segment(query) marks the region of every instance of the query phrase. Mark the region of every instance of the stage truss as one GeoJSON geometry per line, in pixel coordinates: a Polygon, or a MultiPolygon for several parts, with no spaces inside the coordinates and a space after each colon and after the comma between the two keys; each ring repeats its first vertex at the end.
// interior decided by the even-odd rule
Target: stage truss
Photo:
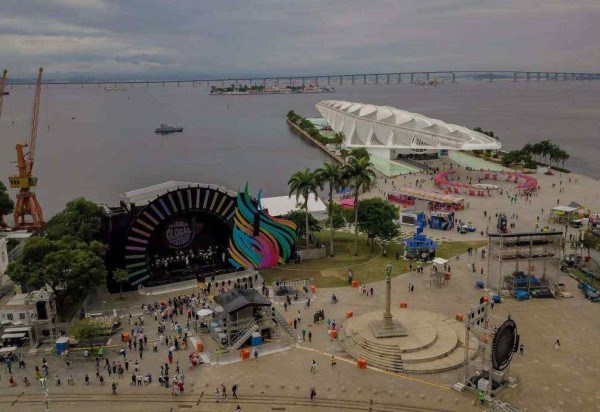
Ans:
{"type": "Polygon", "coordinates": [[[563,249],[563,232],[528,232],[527,233],[489,234],[489,242],[487,288],[499,295],[512,295],[518,298],[524,297],[526,291],[526,298],[537,295],[541,297],[556,297],[559,292],[558,283],[559,283],[560,265],[563,249]]]}
{"type": "Polygon", "coordinates": [[[491,314],[491,304],[482,298],[480,303],[467,313],[464,322],[466,327],[465,338],[465,368],[459,372],[458,382],[454,388],[459,390],[466,389],[476,392],[483,391],[488,402],[492,402],[498,392],[507,386],[515,388],[518,383],[518,376],[510,372],[510,364],[501,371],[494,369],[492,359],[494,336],[497,329],[507,320],[491,314]],[[479,349],[476,357],[469,356],[469,340],[475,338],[479,341],[479,349]],[[489,384],[478,388],[477,384],[473,384],[472,379],[487,375],[489,384]]]}

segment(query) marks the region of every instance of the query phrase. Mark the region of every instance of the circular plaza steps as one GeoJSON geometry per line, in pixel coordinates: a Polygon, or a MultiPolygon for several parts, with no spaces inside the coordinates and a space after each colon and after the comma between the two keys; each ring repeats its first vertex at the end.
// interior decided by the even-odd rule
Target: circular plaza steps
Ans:
{"type": "MultiPolygon", "coordinates": [[[[365,359],[367,364],[378,368],[395,372],[426,373],[440,372],[456,368],[464,364],[465,356],[465,349],[464,344],[466,329],[460,322],[441,314],[421,310],[401,309],[392,311],[394,319],[399,321],[409,334],[405,336],[388,338],[375,338],[369,326],[371,322],[381,320],[382,312],[371,312],[363,315],[350,318],[344,324],[339,335],[339,341],[343,349],[352,357],[365,359]]],[[[471,334],[469,340],[469,353],[471,357],[475,356],[479,346],[477,339],[471,334]]]]}

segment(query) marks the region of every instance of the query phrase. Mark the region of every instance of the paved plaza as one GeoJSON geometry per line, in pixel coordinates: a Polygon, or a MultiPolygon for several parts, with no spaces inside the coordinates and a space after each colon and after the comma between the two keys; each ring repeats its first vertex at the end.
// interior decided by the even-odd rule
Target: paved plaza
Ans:
{"type": "MultiPolygon", "coordinates": [[[[94,361],[78,361],[69,367],[56,356],[41,353],[26,357],[27,367],[23,370],[13,364],[12,373],[19,385],[9,388],[7,370],[0,370],[0,410],[15,411],[105,411],[109,410],[154,411],[235,411],[238,404],[242,411],[366,410],[389,411],[479,411],[487,408],[476,404],[476,394],[467,391],[460,393],[450,389],[461,377],[462,368],[430,374],[396,374],[371,368],[359,369],[355,362],[327,332],[327,322],[312,323],[314,312],[320,309],[345,332],[346,312],[352,310],[354,320],[374,311],[382,313],[384,302],[384,272],[380,281],[367,285],[374,288],[374,297],[362,295],[357,288],[318,289],[308,309],[303,302],[294,303],[287,312],[278,302],[277,307],[288,320],[300,316],[299,333],[304,330],[312,335],[312,342],[304,341],[293,344],[291,348],[270,354],[260,353],[257,362],[249,360],[220,365],[205,364],[190,370],[188,366],[188,350],[175,351],[170,377],[178,361],[185,375],[185,390],[182,396],[172,396],[170,388],[161,387],[156,382],[138,387],[130,384],[133,364],[137,358],[141,375],[151,373],[156,380],[161,364],[167,363],[167,347],[160,346],[157,354],[148,349],[141,360],[136,351],[125,351],[131,365],[121,380],[101,369],[105,382],[102,386],[96,377],[94,361]],[[43,401],[45,397],[37,381],[26,388],[21,381],[25,375],[33,380],[35,366],[41,366],[43,355],[49,362],[48,407],[43,401]],[[217,401],[214,390],[221,385],[227,386],[228,398],[217,401]],[[231,399],[231,388],[235,383],[239,388],[237,400],[231,399]],[[317,393],[315,402],[309,401],[309,392],[313,385],[317,393]],[[118,382],[117,395],[110,394],[112,381],[118,382]],[[68,375],[74,375],[75,385],[67,386],[68,375]],[[331,296],[334,292],[340,303],[331,304],[331,296]],[[317,363],[316,371],[310,372],[312,359],[317,363]],[[85,385],[83,379],[87,372],[91,385],[85,385]],[[54,379],[58,374],[62,385],[56,386],[54,379]],[[335,367],[330,364],[332,355],[336,361],[335,367]]],[[[583,411],[600,410],[600,388],[597,382],[600,371],[600,305],[587,301],[577,289],[575,281],[562,272],[560,280],[575,297],[567,299],[543,299],[520,301],[508,298],[493,307],[491,319],[499,324],[509,315],[517,322],[525,355],[515,354],[509,373],[519,379],[518,387],[503,389],[498,398],[529,411],[583,411]],[[553,342],[560,338],[561,345],[557,350],[553,342]]],[[[533,230],[540,215],[539,226],[544,226],[551,206],[577,201],[593,210],[600,209],[600,185],[597,180],[575,175],[537,175],[542,191],[528,202],[519,198],[516,204],[511,204],[508,195],[485,198],[466,197],[468,208],[457,217],[471,221],[478,229],[476,233],[461,235],[453,231],[444,234],[445,238],[455,240],[481,240],[480,228],[495,227],[495,213],[518,214],[517,230],[533,230]],[[484,209],[491,218],[484,217],[484,209]]],[[[404,263],[393,261],[392,306],[394,314],[401,313],[400,300],[408,304],[408,313],[435,312],[441,321],[454,319],[455,313],[465,313],[478,303],[484,291],[474,288],[474,282],[485,277],[472,274],[471,266],[488,267],[478,253],[451,258],[452,278],[445,287],[430,286],[430,267],[422,274],[404,272],[404,263]],[[409,284],[414,285],[414,291],[409,293],[409,284]]],[[[198,291],[192,289],[159,296],[145,296],[135,292],[124,293],[122,299],[117,295],[99,295],[88,311],[120,309],[121,315],[131,312],[134,318],[141,313],[141,304],[198,291]]],[[[417,179],[431,188],[430,176],[419,174],[380,181],[369,196],[380,195],[400,185],[414,185],[417,179]]],[[[118,351],[125,345],[115,336],[106,354],[109,360],[123,360],[118,351]]],[[[150,342],[158,338],[157,323],[146,314],[144,326],[150,342]]],[[[128,328],[128,315],[121,319],[128,328]]]]}

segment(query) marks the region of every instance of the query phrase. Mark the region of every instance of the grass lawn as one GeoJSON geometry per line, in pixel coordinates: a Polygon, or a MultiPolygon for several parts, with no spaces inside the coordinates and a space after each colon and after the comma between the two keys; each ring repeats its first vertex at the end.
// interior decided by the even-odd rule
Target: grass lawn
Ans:
{"type": "Polygon", "coordinates": [[[569,269],[569,273],[574,276],[577,280],[581,281],[585,281],[589,284],[594,288],[600,290],[600,282],[588,276],[583,272],[577,269],[569,269]]]}
{"type": "MultiPolygon", "coordinates": [[[[354,280],[358,280],[363,284],[384,279],[386,263],[392,263],[393,267],[392,276],[397,276],[407,271],[409,262],[402,259],[396,262],[395,255],[397,251],[402,257],[402,245],[392,241],[386,246],[387,257],[381,256],[380,246],[376,245],[371,253],[371,247],[367,244],[366,237],[359,235],[358,245],[359,253],[356,258],[353,253],[354,243],[354,235],[347,233],[336,233],[334,241],[334,257],[310,260],[296,265],[289,265],[266,269],[260,271],[267,283],[280,279],[311,279],[311,283],[321,287],[337,287],[347,285],[348,268],[353,270],[354,280]]],[[[475,248],[483,246],[483,241],[444,242],[438,249],[437,256],[447,258],[466,252],[467,248],[471,247],[475,248]]],[[[316,234],[320,241],[324,243],[328,242],[328,232],[324,231],[316,234]]]]}

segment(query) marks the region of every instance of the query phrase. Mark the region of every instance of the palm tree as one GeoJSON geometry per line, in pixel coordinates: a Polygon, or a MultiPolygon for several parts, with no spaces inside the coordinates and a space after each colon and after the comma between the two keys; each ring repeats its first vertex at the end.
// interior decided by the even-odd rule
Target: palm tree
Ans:
{"type": "Polygon", "coordinates": [[[527,144],[523,146],[522,151],[523,152],[526,154],[530,154],[528,155],[534,154],[534,145],[531,143],[527,143],[527,144]]]}
{"type": "Polygon", "coordinates": [[[548,140],[543,140],[539,143],[540,147],[540,153],[543,158],[545,163],[547,164],[547,160],[548,156],[549,155],[552,148],[552,143],[548,140]]]}
{"type": "Polygon", "coordinates": [[[370,155],[367,149],[362,147],[360,148],[355,148],[351,149],[350,156],[356,159],[361,158],[365,158],[370,161],[370,155]]]}
{"type": "Polygon", "coordinates": [[[294,173],[288,181],[289,191],[289,197],[295,194],[297,203],[300,197],[303,197],[303,205],[302,207],[305,211],[305,225],[306,247],[308,250],[309,246],[309,236],[308,199],[312,193],[317,199],[317,193],[318,185],[317,185],[315,173],[308,168],[303,171],[298,171],[294,173]]]}
{"type": "Polygon", "coordinates": [[[345,166],[346,162],[346,161],[350,154],[350,152],[346,149],[341,149],[340,152],[340,156],[342,159],[344,163],[345,166]]]}
{"type": "Polygon", "coordinates": [[[333,138],[333,143],[339,146],[340,145],[344,142],[345,138],[343,132],[336,132],[333,138]]]}
{"type": "Polygon", "coordinates": [[[550,163],[551,166],[552,164],[552,163],[557,161],[559,156],[557,147],[550,147],[550,149],[548,151],[548,155],[550,163]]]}
{"type": "Polygon", "coordinates": [[[562,161],[562,166],[564,169],[564,162],[570,158],[570,156],[567,152],[563,150],[561,156],[560,160],[562,161]]]}
{"type": "Polygon", "coordinates": [[[341,178],[341,168],[338,164],[325,163],[323,166],[315,171],[317,183],[321,190],[323,189],[325,184],[328,184],[329,189],[328,196],[328,209],[330,230],[329,243],[330,249],[329,255],[333,258],[333,244],[334,234],[333,215],[334,209],[333,192],[341,186],[342,179],[341,178]]]}
{"type": "Polygon", "coordinates": [[[354,255],[358,256],[358,201],[359,193],[367,191],[373,186],[376,176],[375,172],[372,170],[373,165],[368,158],[362,157],[357,158],[351,157],[349,161],[345,166],[343,175],[354,188],[354,205],[355,217],[354,222],[355,230],[354,255]]]}

